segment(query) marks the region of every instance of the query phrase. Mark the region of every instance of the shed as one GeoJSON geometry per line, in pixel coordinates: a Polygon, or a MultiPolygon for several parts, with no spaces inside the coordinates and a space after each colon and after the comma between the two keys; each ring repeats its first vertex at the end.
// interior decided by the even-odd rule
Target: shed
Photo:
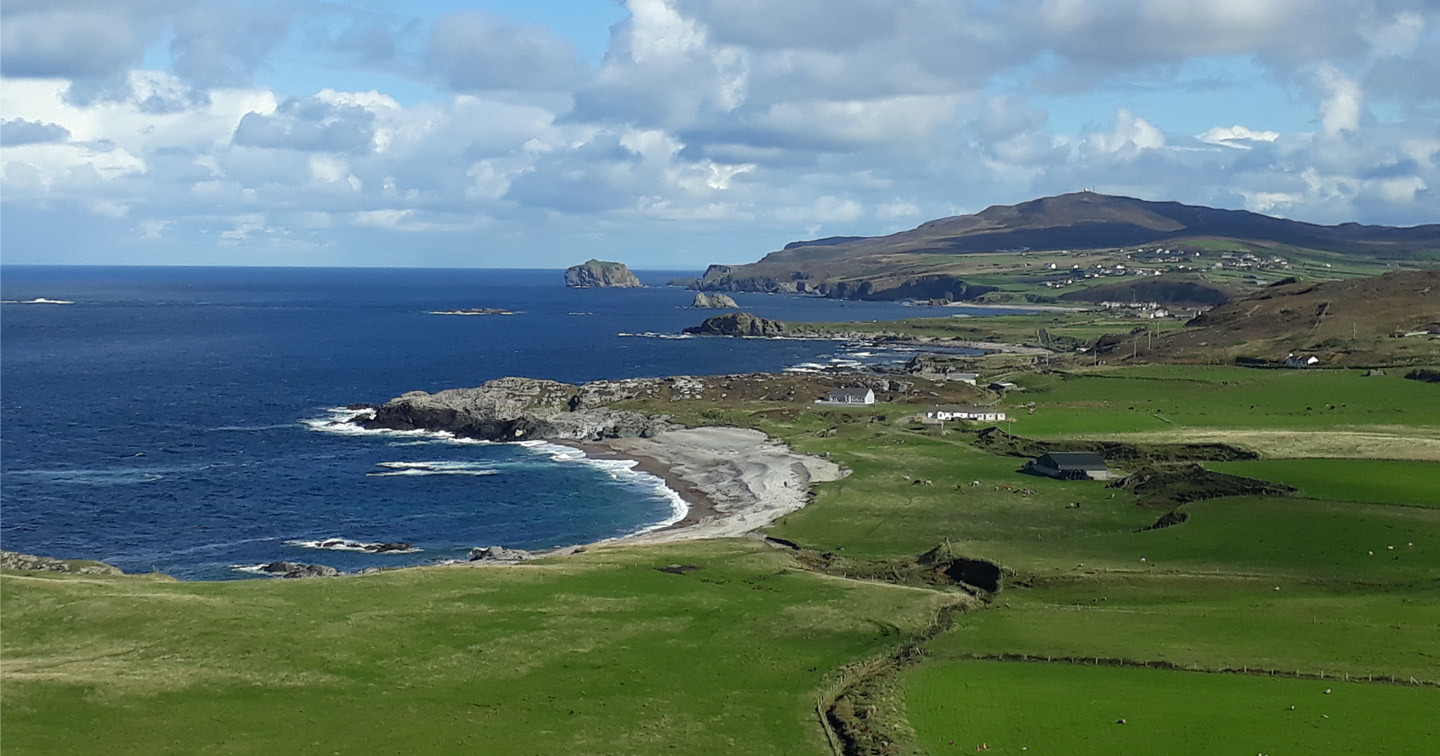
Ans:
{"type": "Polygon", "coordinates": [[[1112,477],[1106,462],[1097,454],[1092,452],[1048,452],[1025,466],[1026,471],[1055,478],[1067,480],[1079,480],[1088,479],[1103,480],[1112,477]]]}
{"type": "Polygon", "coordinates": [[[997,381],[989,384],[987,388],[993,391],[1002,391],[1018,390],[1019,388],[1015,383],[1008,381],[997,381]]]}

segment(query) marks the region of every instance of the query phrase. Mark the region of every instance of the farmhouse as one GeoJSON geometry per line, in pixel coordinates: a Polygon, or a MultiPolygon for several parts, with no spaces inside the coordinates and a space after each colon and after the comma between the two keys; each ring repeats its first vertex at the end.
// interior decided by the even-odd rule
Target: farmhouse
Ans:
{"type": "Polygon", "coordinates": [[[1317,364],[1321,361],[1317,357],[1311,356],[1303,356],[1292,353],[1287,355],[1284,361],[1284,365],[1291,367],[1309,367],[1317,364]]]}
{"type": "Polygon", "coordinates": [[[833,390],[829,393],[828,402],[834,404],[859,405],[873,405],[876,400],[873,390],[868,388],[860,387],[858,388],[844,388],[833,390]]]}
{"type": "Polygon", "coordinates": [[[994,422],[1005,421],[1007,417],[1005,412],[994,408],[963,405],[951,405],[947,406],[935,406],[926,411],[925,418],[929,420],[941,421],[968,420],[987,422],[994,422]]]}
{"type": "Polygon", "coordinates": [[[1065,480],[1081,480],[1085,479],[1104,480],[1112,477],[1107,465],[1099,455],[1092,452],[1049,452],[1026,464],[1023,471],[1065,480]]]}

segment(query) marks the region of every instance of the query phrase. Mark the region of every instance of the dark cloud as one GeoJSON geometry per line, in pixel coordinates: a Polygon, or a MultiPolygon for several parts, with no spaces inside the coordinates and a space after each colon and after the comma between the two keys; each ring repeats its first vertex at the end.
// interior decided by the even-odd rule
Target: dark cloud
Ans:
{"type": "Polygon", "coordinates": [[[6,76],[84,80],[122,80],[131,67],[139,63],[146,49],[158,39],[165,29],[164,14],[167,2],[139,2],[128,4],[58,0],[47,2],[7,0],[0,9],[0,72],[6,76]]]}
{"type": "Polygon", "coordinates": [[[277,8],[256,7],[230,3],[213,2],[189,5],[173,18],[174,38],[170,45],[175,74],[198,87],[236,86],[248,83],[253,72],[262,64],[269,53],[285,40],[291,20],[289,13],[277,8]]]}
{"type": "Polygon", "coordinates": [[[466,92],[507,89],[524,90],[560,90],[573,87],[582,81],[585,68],[579,63],[575,46],[569,41],[555,36],[545,27],[514,24],[480,12],[464,12],[440,17],[434,22],[426,64],[429,70],[443,79],[450,88],[466,92]]]}
{"type": "Polygon", "coordinates": [[[292,98],[281,104],[272,116],[251,112],[242,118],[234,133],[233,140],[235,145],[304,151],[364,154],[374,150],[375,114],[357,105],[337,105],[314,99],[301,100],[292,98]]]}
{"type": "Polygon", "coordinates": [[[0,144],[8,146],[43,143],[61,143],[69,141],[71,134],[69,130],[58,124],[20,119],[13,119],[0,123],[0,144]]]}

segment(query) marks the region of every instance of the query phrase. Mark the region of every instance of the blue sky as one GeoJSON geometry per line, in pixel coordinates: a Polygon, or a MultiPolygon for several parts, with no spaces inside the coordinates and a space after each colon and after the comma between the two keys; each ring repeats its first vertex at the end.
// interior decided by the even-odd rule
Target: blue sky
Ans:
{"type": "Polygon", "coordinates": [[[935,218],[1081,189],[1261,212],[1310,222],[1412,225],[1440,219],[1440,0],[623,0],[444,0],[5,0],[0,13],[0,262],[54,263],[562,267],[597,255],[639,267],[680,269],[750,261],[797,238],[890,233],[935,218]]]}

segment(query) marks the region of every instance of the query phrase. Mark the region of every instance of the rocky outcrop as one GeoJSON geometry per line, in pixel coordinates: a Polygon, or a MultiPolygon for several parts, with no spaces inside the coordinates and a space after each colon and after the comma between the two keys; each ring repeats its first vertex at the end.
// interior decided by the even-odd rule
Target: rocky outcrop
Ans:
{"type": "Polygon", "coordinates": [[[696,308],[731,309],[738,308],[738,305],[733,298],[725,294],[716,293],[712,295],[708,295],[703,292],[697,292],[691,307],[696,308]]]}
{"type": "Polygon", "coordinates": [[[293,579],[315,577],[333,577],[340,574],[336,568],[323,565],[281,561],[260,565],[258,569],[262,573],[282,578],[293,579]]]}
{"type": "Polygon", "coordinates": [[[89,574],[123,574],[120,570],[110,565],[90,560],[63,560],[8,551],[0,551],[0,568],[25,571],[35,571],[89,574]]]}
{"type": "Polygon", "coordinates": [[[469,550],[468,557],[470,561],[500,562],[518,562],[533,559],[534,555],[525,550],[508,548],[501,546],[475,547],[469,550]]]}
{"type": "Polygon", "coordinates": [[[645,286],[624,264],[591,259],[585,263],[568,268],[565,273],[565,286],[572,288],[636,288],[645,286]]]}
{"type": "Polygon", "coordinates": [[[624,437],[650,437],[676,426],[663,417],[604,406],[625,396],[624,380],[578,387],[553,381],[522,378],[501,378],[474,388],[445,390],[437,393],[409,392],[376,408],[373,419],[357,418],[356,423],[375,429],[446,431],[460,436],[495,441],[517,441],[538,439],[588,441],[624,437]]]}
{"type": "Polygon", "coordinates": [[[787,335],[784,322],[757,317],[748,313],[733,313],[709,318],[699,325],[684,329],[684,333],[702,335],[757,337],[773,337],[787,335]]]}

